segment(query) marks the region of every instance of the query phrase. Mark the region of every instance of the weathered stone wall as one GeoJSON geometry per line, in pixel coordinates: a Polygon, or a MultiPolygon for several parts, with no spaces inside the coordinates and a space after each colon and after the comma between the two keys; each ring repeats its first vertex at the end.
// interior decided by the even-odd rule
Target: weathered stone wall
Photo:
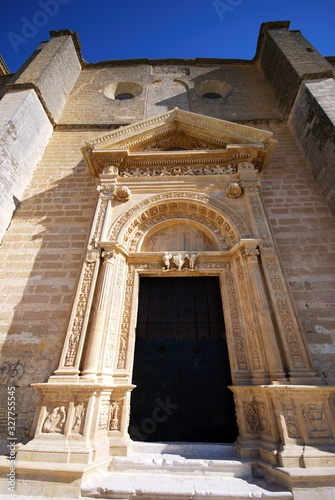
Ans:
{"type": "Polygon", "coordinates": [[[289,123],[292,131],[307,161],[324,197],[335,215],[335,99],[335,83],[334,79],[326,79],[307,82],[302,84],[291,114],[289,123]]]}
{"type": "Polygon", "coordinates": [[[335,325],[334,318],[335,296],[335,229],[334,218],[318,187],[313,175],[288,127],[280,124],[271,124],[269,128],[278,142],[274,155],[268,168],[264,173],[262,185],[262,195],[270,225],[276,242],[284,273],[291,291],[298,319],[307,340],[317,371],[331,385],[335,385],[335,368],[334,364],[335,342],[335,325]]]}
{"type": "MultiPolygon", "coordinates": [[[[95,180],[86,171],[80,150],[85,141],[97,137],[97,132],[55,132],[38,167],[0,247],[0,348],[1,352],[0,373],[0,406],[5,412],[7,395],[5,389],[9,385],[17,385],[17,436],[19,441],[29,436],[37,401],[35,392],[29,385],[33,383],[46,381],[58,363],[73,299],[73,289],[78,278],[97,196],[95,180]]],[[[7,423],[3,412],[1,421],[0,434],[6,436],[4,429],[7,423]]]]}
{"type": "Polygon", "coordinates": [[[260,48],[257,57],[257,65],[264,75],[275,94],[277,104],[285,116],[290,112],[302,81],[307,80],[321,78],[332,78],[334,73],[331,65],[302,35],[299,31],[288,31],[288,22],[286,27],[280,26],[286,23],[266,23],[260,35],[259,44],[260,48]]]}
{"type": "Polygon", "coordinates": [[[176,107],[184,110],[233,121],[281,120],[282,116],[274,102],[272,93],[263,77],[253,63],[220,63],[191,62],[181,60],[178,64],[170,62],[156,64],[135,64],[102,63],[84,67],[69,97],[59,123],[64,124],[97,124],[102,125],[130,123],[161,114],[176,107]],[[137,83],[141,88],[141,92],[134,99],[118,100],[110,97],[118,83],[123,84],[125,89],[127,83],[137,83]],[[222,93],[223,99],[211,99],[202,97],[202,93],[211,89],[222,93]]]}
{"type": "Polygon", "coordinates": [[[54,36],[48,43],[44,44],[42,48],[36,55],[27,67],[23,71],[19,73],[18,78],[14,78],[12,82],[13,88],[32,87],[36,88],[43,103],[51,119],[57,121],[65,105],[68,96],[76,80],[80,73],[81,67],[76,47],[73,38],[69,33],[62,36],[54,36]]]}
{"type": "Polygon", "coordinates": [[[12,215],[32,177],[34,171],[52,134],[52,126],[34,90],[26,90],[7,93],[0,102],[0,162],[1,166],[0,173],[0,242],[10,222],[12,215]]]}

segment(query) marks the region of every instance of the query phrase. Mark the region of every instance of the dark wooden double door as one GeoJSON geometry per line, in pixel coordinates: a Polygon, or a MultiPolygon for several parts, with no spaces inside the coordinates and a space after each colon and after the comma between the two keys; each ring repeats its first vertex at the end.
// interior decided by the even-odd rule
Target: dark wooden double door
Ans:
{"type": "Polygon", "coordinates": [[[141,277],[140,287],[133,376],[133,382],[137,387],[133,390],[131,402],[131,414],[129,430],[131,438],[138,441],[193,442],[233,442],[237,436],[237,431],[233,397],[227,386],[231,384],[231,379],[224,325],[219,277],[141,277]]]}

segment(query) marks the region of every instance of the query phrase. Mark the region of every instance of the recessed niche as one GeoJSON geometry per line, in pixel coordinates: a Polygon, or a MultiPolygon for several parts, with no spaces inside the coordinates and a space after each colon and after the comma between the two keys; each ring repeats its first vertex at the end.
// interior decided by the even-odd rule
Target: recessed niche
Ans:
{"type": "Polygon", "coordinates": [[[199,82],[195,84],[195,91],[198,96],[203,98],[215,100],[227,97],[232,90],[232,86],[228,83],[222,80],[217,80],[214,79],[210,80],[204,80],[199,82]]]}
{"type": "Polygon", "coordinates": [[[105,87],[103,92],[106,97],[113,100],[129,100],[134,98],[140,95],[143,90],[142,86],[134,82],[114,82],[105,87]]]}

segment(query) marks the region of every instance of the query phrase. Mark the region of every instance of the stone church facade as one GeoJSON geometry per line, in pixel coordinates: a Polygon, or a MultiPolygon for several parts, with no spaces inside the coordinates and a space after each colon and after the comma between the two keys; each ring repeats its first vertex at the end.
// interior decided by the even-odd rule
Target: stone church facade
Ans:
{"type": "MultiPolygon", "coordinates": [[[[251,61],[217,59],[108,61],[88,64],[82,58],[77,34],[66,30],[52,33],[15,76],[9,74],[4,61],[0,60],[1,249],[1,435],[5,437],[1,462],[1,493],[8,493],[8,441],[15,443],[15,493],[48,497],[77,498],[90,494],[81,489],[85,481],[112,468],[113,459],[129,455],[134,442],[179,441],[229,443],[234,455],[268,481],[281,486],[288,495],[270,498],[333,498],[335,487],[335,389],[334,336],[335,153],[334,58],[323,58],[298,31],[290,31],[288,22],[274,22],[261,26],[255,58],[251,61]],[[184,374],[170,382],[172,361],[183,345],[188,353],[177,356],[176,366],[184,374]],[[150,391],[158,391],[150,404],[150,391]]],[[[190,496],[148,494],[140,498],[201,498],[201,494],[190,496]]],[[[138,498],[110,490],[103,498],[138,498]]]]}

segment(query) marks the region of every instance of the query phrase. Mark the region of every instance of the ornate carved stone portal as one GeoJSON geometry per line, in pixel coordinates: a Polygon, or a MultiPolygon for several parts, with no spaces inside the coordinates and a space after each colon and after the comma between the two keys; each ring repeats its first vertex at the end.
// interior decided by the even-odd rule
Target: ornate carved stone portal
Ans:
{"type": "Polygon", "coordinates": [[[97,205],[59,366],[47,383],[35,385],[42,400],[37,414],[35,438],[19,451],[19,459],[77,464],[107,464],[112,454],[126,454],[130,441],[128,430],[131,399],[138,289],[141,276],[217,276],[220,283],[239,436],[236,445],[241,456],[259,456],[270,464],[291,466],[299,463],[304,448],[306,463],[334,464],[335,429],[331,418],[333,389],[323,387],[314,370],[289,295],[260,197],[260,174],[269,163],[275,144],[271,133],[174,109],[161,116],[115,130],[109,134],[86,144],[82,153],[91,172],[99,178],[97,205]]]}

